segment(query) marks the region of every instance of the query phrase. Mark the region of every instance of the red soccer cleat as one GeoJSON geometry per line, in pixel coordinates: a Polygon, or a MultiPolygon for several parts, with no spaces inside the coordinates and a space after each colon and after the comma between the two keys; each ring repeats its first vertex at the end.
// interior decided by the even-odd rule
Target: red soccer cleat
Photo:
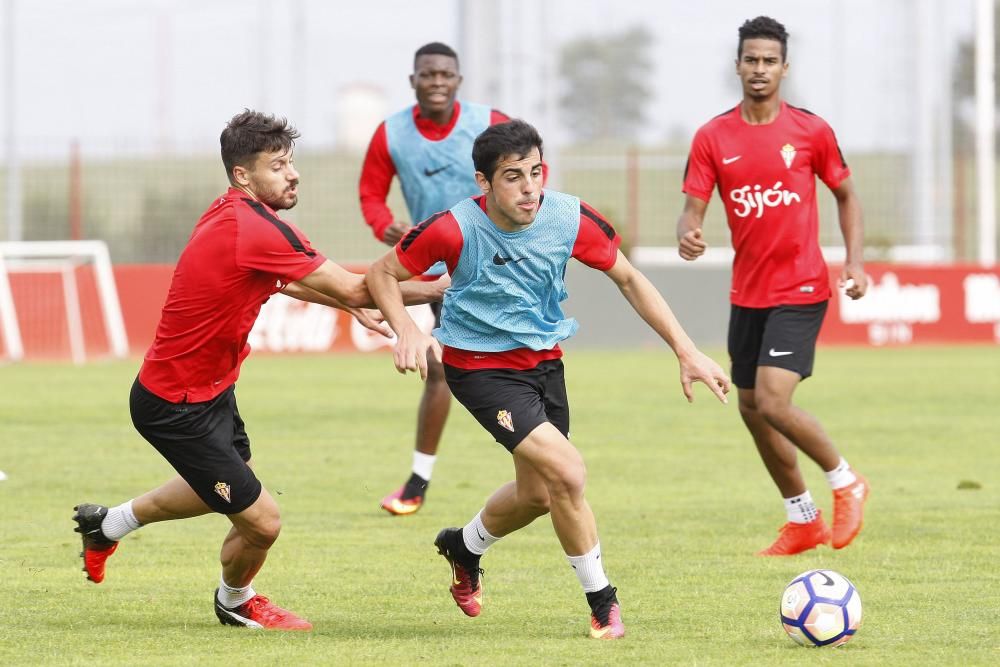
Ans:
{"type": "Polygon", "coordinates": [[[412,514],[419,510],[423,503],[423,495],[405,499],[402,497],[406,488],[405,484],[393,493],[383,498],[381,502],[381,508],[393,515],[402,516],[412,514]]]}
{"type": "Polygon", "coordinates": [[[831,535],[830,530],[823,520],[821,511],[811,523],[801,524],[789,522],[779,529],[779,536],[773,544],[764,550],[756,553],[761,556],[781,556],[797,554],[814,548],[822,544],[830,543],[831,535]]]}
{"type": "Polygon", "coordinates": [[[616,602],[611,605],[608,615],[607,622],[602,624],[592,612],[591,617],[590,637],[605,640],[619,639],[625,635],[625,628],[620,616],[620,605],[616,602]]]}
{"type": "Polygon", "coordinates": [[[77,513],[72,518],[79,525],[73,530],[81,534],[83,549],[80,554],[84,561],[83,571],[87,573],[87,578],[95,583],[100,583],[104,580],[106,561],[116,550],[119,543],[106,538],[101,530],[101,525],[108,512],[108,508],[101,505],[84,503],[74,507],[77,513]]]}
{"type": "Polygon", "coordinates": [[[447,559],[451,567],[452,573],[452,581],[449,589],[455,602],[466,615],[472,617],[478,616],[481,612],[483,601],[483,589],[481,579],[483,572],[478,566],[478,558],[475,564],[460,564],[455,556],[456,550],[454,546],[456,540],[462,540],[462,528],[447,528],[440,531],[434,543],[439,553],[447,559]]]}
{"type": "Polygon", "coordinates": [[[312,629],[312,624],[291,612],[271,603],[269,599],[261,595],[257,595],[236,608],[230,609],[223,606],[218,599],[218,588],[214,596],[214,603],[215,612],[221,624],[258,629],[266,629],[292,631],[307,631],[312,629]]]}
{"type": "Polygon", "coordinates": [[[853,484],[833,491],[834,503],[834,511],[832,535],[832,545],[834,549],[840,549],[849,545],[861,530],[863,521],[863,507],[870,491],[870,486],[865,478],[859,474],[855,473],[857,479],[853,484]]]}

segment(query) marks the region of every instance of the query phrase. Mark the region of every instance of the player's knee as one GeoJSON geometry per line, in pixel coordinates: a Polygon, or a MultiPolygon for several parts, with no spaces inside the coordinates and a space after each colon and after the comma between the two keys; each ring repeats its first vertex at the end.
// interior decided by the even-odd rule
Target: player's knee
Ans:
{"type": "Polygon", "coordinates": [[[778,395],[766,392],[762,393],[758,392],[756,399],[756,411],[767,421],[773,423],[782,420],[788,408],[788,402],[778,395]]]}
{"type": "Polygon", "coordinates": [[[548,489],[550,497],[576,499],[583,497],[586,481],[586,469],[581,457],[576,457],[576,460],[566,461],[548,481],[548,489]]]}
{"type": "Polygon", "coordinates": [[[248,525],[246,529],[241,531],[243,538],[255,547],[263,549],[267,549],[277,540],[281,530],[281,516],[276,510],[260,517],[248,525]]]}

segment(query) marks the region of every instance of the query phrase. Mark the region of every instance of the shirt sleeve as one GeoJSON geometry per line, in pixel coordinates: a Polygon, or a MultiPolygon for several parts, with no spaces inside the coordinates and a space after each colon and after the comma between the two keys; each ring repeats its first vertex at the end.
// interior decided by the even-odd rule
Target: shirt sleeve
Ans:
{"type": "Polygon", "coordinates": [[[245,218],[239,221],[236,250],[237,256],[237,265],[241,268],[272,274],[285,284],[301,279],[319,267],[327,259],[315,250],[306,236],[292,224],[278,218],[258,202],[249,205],[254,210],[246,214],[245,218]]]}
{"type": "Polygon", "coordinates": [[[392,180],[397,172],[389,151],[384,121],[377,128],[370,142],[363,164],[359,182],[359,195],[362,214],[366,223],[370,226],[375,237],[381,241],[385,230],[393,223],[393,215],[386,203],[392,180]]]}
{"type": "Polygon", "coordinates": [[[572,251],[572,256],[589,267],[602,271],[606,271],[612,268],[616,261],[621,239],[609,222],[599,213],[589,205],[581,201],[580,206],[580,225],[576,241],[572,251]]]}
{"type": "Polygon", "coordinates": [[[396,255],[402,265],[412,274],[421,275],[434,264],[439,261],[444,261],[447,265],[449,273],[452,273],[457,265],[463,246],[463,238],[457,221],[450,212],[446,211],[435,214],[410,230],[395,246],[396,255]]]}
{"type": "Polygon", "coordinates": [[[511,120],[509,116],[503,112],[496,109],[491,109],[490,126],[507,122],[511,120]]]}
{"type": "Polygon", "coordinates": [[[841,151],[834,132],[827,123],[822,122],[815,140],[815,149],[813,153],[813,170],[830,189],[835,189],[851,174],[841,151]]]}
{"type": "Polygon", "coordinates": [[[686,194],[696,197],[704,201],[710,201],[712,193],[717,181],[717,174],[712,154],[712,147],[704,126],[695,134],[685,169],[682,191],[686,194]]]}

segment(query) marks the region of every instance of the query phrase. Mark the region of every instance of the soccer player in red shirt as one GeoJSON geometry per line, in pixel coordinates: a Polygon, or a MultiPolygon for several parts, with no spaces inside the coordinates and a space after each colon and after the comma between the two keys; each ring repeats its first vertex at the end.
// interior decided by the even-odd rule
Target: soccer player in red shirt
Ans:
{"type": "MultiPolygon", "coordinates": [[[[248,110],[232,118],[220,137],[222,158],[231,187],[209,207],[198,222],[178,260],[156,334],[130,393],[130,411],[135,427],[177,471],[178,475],[155,489],[113,508],[86,502],[75,507],[76,531],[82,534],[84,570],[92,582],[104,581],[106,561],[125,535],[149,523],[194,517],[214,512],[226,515],[233,525],[221,546],[222,578],[214,596],[215,613],[222,624],[256,628],[309,631],[312,624],[255,593],[252,584],[281,528],[278,506],[254,474],[250,442],[236,405],[235,386],[242,363],[249,353],[248,336],[263,303],[278,290],[296,298],[348,310],[368,327],[389,334],[377,318],[358,309],[371,303],[362,275],[351,273],[318,253],[299,229],[276,214],[297,204],[299,175],[293,163],[293,145],[299,133],[284,120],[248,110]]],[[[446,280],[405,285],[411,303],[440,300],[446,280]]]]}
{"type": "MultiPolygon", "coordinates": [[[[447,209],[461,199],[478,193],[471,158],[473,139],[488,126],[510,120],[503,112],[476,104],[462,104],[456,97],[462,80],[457,53],[445,43],[433,42],[420,47],[415,54],[410,83],[415,92],[416,104],[394,115],[378,126],[372,138],[364,161],[359,184],[360,201],[363,216],[376,238],[390,246],[395,245],[414,223],[447,209]],[[394,176],[399,178],[411,220],[395,217],[386,202],[394,176]]],[[[382,498],[381,508],[393,515],[408,515],[417,511],[425,500],[440,441],[450,408],[451,396],[440,364],[430,356],[428,375],[419,405],[411,475],[402,487],[382,498]]],[[[440,303],[431,304],[437,326],[440,313],[440,303]]],[[[439,266],[428,274],[434,277],[444,269],[439,266]]]]}
{"type": "Polygon", "coordinates": [[[515,479],[499,488],[465,527],[441,529],[434,543],[452,567],[450,594],[466,616],[479,616],[483,602],[480,558],[492,544],[547,514],[591,608],[590,633],[595,639],[616,639],[625,635],[618,600],[604,569],[595,518],[584,495],[586,470],[580,453],[569,440],[570,415],[559,343],[574,334],[579,324],[564,315],[559,304],[567,297],[563,277],[571,257],[606,274],[633,308],[677,355],[683,392],[692,400],[692,382],[704,382],[723,403],[730,384],[724,371],[695,347],[659,292],[619,251],[620,239],[612,226],[595,210],[571,195],[543,189],[542,140],[529,124],[516,120],[487,128],[476,140],[472,152],[482,196],[467,199],[419,224],[370,268],[366,278],[372,293],[398,337],[393,361],[399,371],[416,370],[425,378],[429,354],[442,355],[447,381],[454,395],[512,457],[515,479]],[[444,298],[440,327],[434,330],[434,338],[419,329],[403,307],[398,282],[423,272],[436,261],[445,261],[453,281],[444,298]]]}
{"type": "Polygon", "coordinates": [[[767,470],[783,496],[788,519],[775,542],[759,555],[791,555],[830,542],[837,549],[847,546],[861,530],[863,504],[870,490],[867,480],[849,466],[815,418],[791,402],[798,383],[812,374],[816,341],[830,296],[827,268],[819,247],[815,179],[820,179],[835,195],[847,257],[838,283],[852,299],[862,298],[868,285],[863,266],[863,234],[861,206],[832,129],[820,117],[782,101],[779,85],[787,73],[787,31],[777,20],[762,16],[746,22],[740,27],[736,70],[743,87],[743,102],[700,127],[693,140],[684,179],[685,206],[676,226],[680,256],[690,262],[703,254],[707,246],[702,237],[702,224],[706,208],[716,186],[725,207],[734,250],[728,346],[741,414],[767,470]],[[832,535],[806,488],[797,461],[798,449],[823,468],[835,496],[832,535]]]}

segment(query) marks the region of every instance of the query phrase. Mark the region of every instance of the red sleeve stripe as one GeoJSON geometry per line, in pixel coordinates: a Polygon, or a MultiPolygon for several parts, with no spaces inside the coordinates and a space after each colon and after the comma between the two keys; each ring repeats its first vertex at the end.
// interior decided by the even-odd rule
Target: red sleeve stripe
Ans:
{"type": "Polygon", "coordinates": [[[616,236],[616,232],[607,221],[594,211],[585,205],[581,203],[581,214],[596,223],[609,240],[613,240],[616,236]]]}
{"type": "Polygon", "coordinates": [[[285,222],[274,216],[264,208],[260,202],[247,198],[243,198],[243,201],[247,203],[254,211],[277,228],[278,230],[288,241],[293,249],[304,254],[309,257],[316,257],[315,251],[307,250],[293,230],[285,222]]]}
{"type": "Polygon", "coordinates": [[[443,211],[434,214],[409,231],[403,239],[401,245],[401,250],[406,251],[409,247],[425,229],[438,219],[447,214],[449,211],[443,211]]]}

